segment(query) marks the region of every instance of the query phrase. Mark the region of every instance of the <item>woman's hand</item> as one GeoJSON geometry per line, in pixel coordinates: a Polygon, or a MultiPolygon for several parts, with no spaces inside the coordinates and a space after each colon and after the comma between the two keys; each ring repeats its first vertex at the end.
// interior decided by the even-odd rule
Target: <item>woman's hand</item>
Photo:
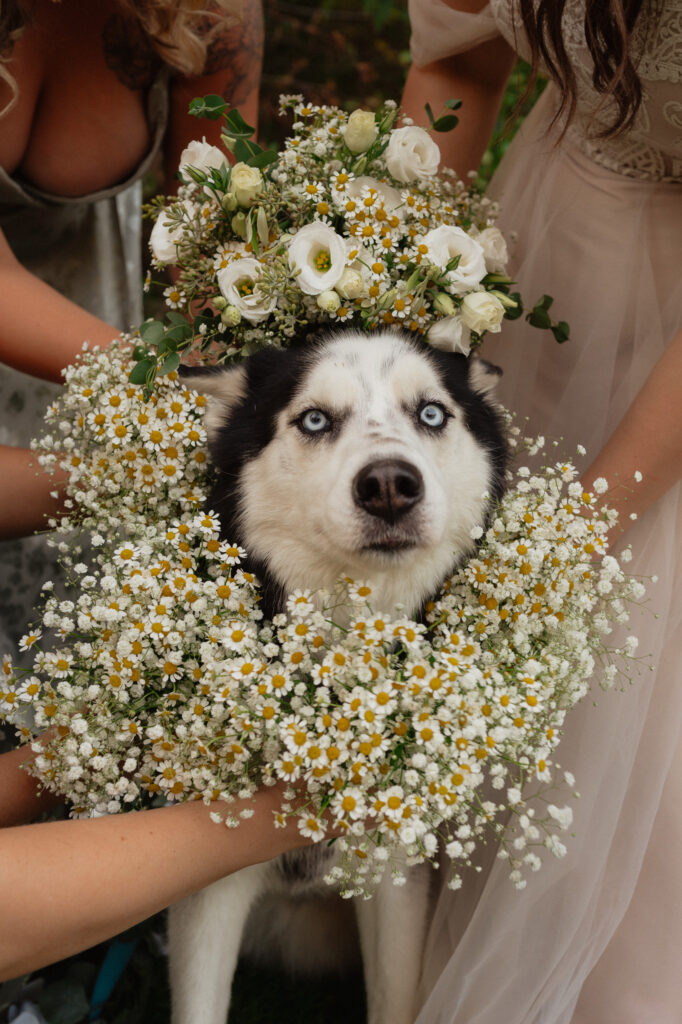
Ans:
{"type": "Polygon", "coordinates": [[[608,489],[601,497],[601,502],[619,511],[619,522],[611,532],[610,543],[615,544],[635,519],[639,517],[682,477],[682,328],[675,336],[657,363],[616,430],[587,471],[582,476],[588,490],[595,480],[602,477],[607,481],[608,489]]]}

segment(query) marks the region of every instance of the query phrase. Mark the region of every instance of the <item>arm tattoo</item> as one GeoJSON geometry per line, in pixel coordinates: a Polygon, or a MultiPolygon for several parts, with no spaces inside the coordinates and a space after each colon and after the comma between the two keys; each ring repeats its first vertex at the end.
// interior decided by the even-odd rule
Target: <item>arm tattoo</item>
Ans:
{"type": "Polygon", "coordinates": [[[245,0],[243,19],[225,31],[209,45],[204,74],[212,74],[222,70],[226,72],[225,82],[221,89],[221,94],[225,100],[233,105],[243,103],[258,84],[261,69],[264,37],[263,14],[261,0],[245,0]]]}
{"type": "Polygon", "coordinates": [[[105,23],[102,34],[103,49],[106,64],[123,84],[131,90],[148,89],[153,82],[161,63],[160,59],[152,47],[141,28],[135,21],[127,19],[121,14],[113,13],[105,23]]]}

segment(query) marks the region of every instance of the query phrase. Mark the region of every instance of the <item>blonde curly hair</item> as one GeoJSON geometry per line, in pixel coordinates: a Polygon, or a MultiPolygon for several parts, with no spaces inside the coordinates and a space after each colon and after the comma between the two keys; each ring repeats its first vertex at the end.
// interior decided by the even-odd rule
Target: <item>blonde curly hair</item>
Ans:
{"type": "MultiPolygon", "coordinates": [[[[211,43],[219,32],[241,20],[243,16],[243,0],[117,0],[118,8],[137,23],[159,56],[167,65],[188,76],[200,74],[204,69],[211,43]]],[[[6,82],[12,92],[11,100],[0,112],[0,116],[7,113],[16,103],[18,96],[18,86],[7,65],[11,57],[14,46],[31,19],[24,0],[0,0],[0,78],[6,82]]]]}

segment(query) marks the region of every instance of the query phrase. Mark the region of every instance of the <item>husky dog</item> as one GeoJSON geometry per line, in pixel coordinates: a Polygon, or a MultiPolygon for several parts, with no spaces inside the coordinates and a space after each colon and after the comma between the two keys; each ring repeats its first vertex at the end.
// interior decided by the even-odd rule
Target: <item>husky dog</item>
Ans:
{"type": "MultiPolygon", "coordinates": [[[[314,344],[287,350],[263,349],[237,368],[189,371],[186,382],[209,395],[206,419],[209,448],[218,476],[208,506],[220,515],[223,536],[244,547],[263,587],[263,609],[269,617],[284,608],[287,593],[296,589],[330,589],[342,574],[372,582],[374,607],[389,612],[416,614],[473,546],[472,529],[482,525],[504,486],[506,452],[501,421],[491,396],[499,371],[483,361],[427,348],[403,332],[387,328],[370,336],[353,330],[331,332],[314,344]]],[[[248,917],[275,934],[282,930],[269,909],[286,894],[308,908],[311,895],[329,893],[322,876],[330,869],[334,851],[322,844],[240,871],[171,908],[169,931],[174,1024],[225,1024],[233,974],[248,917]]],[[[428,904],[429,870],[412,869],[406,886],[398,888],[388,879],[371,900],[355,904],[365,974],[370,1024],[412,1024],[428,904]]]]}

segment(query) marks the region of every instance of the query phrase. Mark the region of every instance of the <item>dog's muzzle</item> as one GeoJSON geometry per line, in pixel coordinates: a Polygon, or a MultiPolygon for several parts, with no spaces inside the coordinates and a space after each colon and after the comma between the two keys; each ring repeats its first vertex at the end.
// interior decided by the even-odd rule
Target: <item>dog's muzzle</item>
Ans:
{"type": "Polygon", "coordinates": [[[356,504],[370,515],[391,524],[395,523],[418,504],[422,500],[424,493],[424,485],[422,475],[417,468],[404,460],[394,459],[382,459],[369,464],[359,471],[353,482],[353,496],[356,504]]]}

